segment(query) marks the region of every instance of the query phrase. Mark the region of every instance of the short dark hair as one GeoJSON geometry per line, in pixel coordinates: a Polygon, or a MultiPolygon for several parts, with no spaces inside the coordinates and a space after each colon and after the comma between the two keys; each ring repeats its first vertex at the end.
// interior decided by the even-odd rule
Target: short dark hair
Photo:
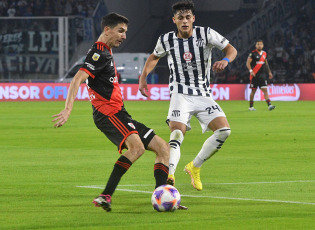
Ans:
{"type": "Polygon", "coordinates": [[[172,5],[172,10],[174,15],[179,11],[184,11],[191,10],[192,14],[196,13],[195,12],[195,10],[194,3],[190,0],[184,0],[182,1],[176,2],[176,3],[172,5]]]}
{"type": "Polygon", "coordinates": [[[110,13],[108,14],[102,18],[101,25],[102,32],[106,26],[113,28],[118,25],[118,24],[123,23],[127,25],[128,25],[129,21],[125,16],[120,15],[116,13],[110,13]]]}
{"type": "Polygon", "coordinates": [[[263,41],[262,39],[258,39],[256,42],[256,43],[260,42],[264,42],[263,41]]]}

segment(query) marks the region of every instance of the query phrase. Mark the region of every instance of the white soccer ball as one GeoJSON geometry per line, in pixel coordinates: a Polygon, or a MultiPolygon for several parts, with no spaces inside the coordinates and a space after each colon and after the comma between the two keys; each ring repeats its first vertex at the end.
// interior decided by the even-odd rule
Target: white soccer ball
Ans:
{"type": "Polygon", "coordinates": [[[180,194],[176,188],[170,185],[162,185],[158,187],[154,190],[154,191],[151,198],[152,205],[154,209],[160,212],[164,212],[175,211],[178,207],[181,201],[181,197],[180,194]]]}

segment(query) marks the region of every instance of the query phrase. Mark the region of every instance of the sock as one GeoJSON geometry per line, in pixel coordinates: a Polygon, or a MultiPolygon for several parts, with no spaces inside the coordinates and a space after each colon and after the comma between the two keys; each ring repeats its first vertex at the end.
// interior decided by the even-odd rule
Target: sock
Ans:
{"type": "Polygon", "coordinates": [[[268,105],[269,107],[271,104],[271,100],[269,99],[267,99],[266,102],[268,105]]]}
{"type": "Polygon", "coordinates": [[[169,168],[165,165],[162,163],[157,163],[155,164],[154,165],[154,176],[156,181],[156,185],[155,188],[159,187],[161,185],[167,184],[166,183],[169,171],[169,168]]]}
{"type": "Polygon", "coordinates": [[[174,175],[176,170],[176,168],[180,159],[181,152],[180,151],[180,147],[184,137],[183,133],[180,130],[176,129],[178,130],[174,130],[170,135],[170,139],[169,143],[170,147],[170,151],[169,170],[169,174],[174,175]]]}
{"type": "Polygon", "coordinates": [[[248,107],[253,107],[254,101],[250,101],[250,106],[248,107]]]}
{"type": "Polygon", "coordinates": [[[107,195],[112,195],[114,192],[121,178],[126,172],[130,167],[132,164],[132,163],[129,159],[122,155],[117,161],[114,166],[114,168],[111,174],[104,191],[103,190],[102,194],[107,195]]]}
{"type": "Polygon", "coordinates": [[[215,131],[213,135],[208,138],[204,143],[201,150],[193,161],[193,165],[196,167],[201,167],[203,163],[215,154],[221,147],[227,138],[230,134],[230,128],[224,127],[226,128],[222,128],[215,131]]]}

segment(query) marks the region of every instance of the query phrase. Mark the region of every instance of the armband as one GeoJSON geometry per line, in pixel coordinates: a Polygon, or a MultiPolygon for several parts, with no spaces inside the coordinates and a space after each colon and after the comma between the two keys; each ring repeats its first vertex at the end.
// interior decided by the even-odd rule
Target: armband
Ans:
{"type": "Polygon", "coordinates": [[[221,60],[225,60],[229,63],[230,62],[229,58],[226,57],[221,60]]]}

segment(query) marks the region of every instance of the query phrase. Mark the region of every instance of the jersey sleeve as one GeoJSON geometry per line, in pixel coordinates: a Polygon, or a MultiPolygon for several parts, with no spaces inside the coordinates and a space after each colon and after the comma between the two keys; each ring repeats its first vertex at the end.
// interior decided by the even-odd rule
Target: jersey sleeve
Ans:
{"type": "Polygon", "coordinates": [[[99,50],[90,50],[87,55],[83,65],[82,65],[81,69],[86,72],[93,78],[95,78],[96,75],[105,68],[105,67],[111,60],[111,58],[103,52],[99,50]]]}
{"type": "Polygon", "coordinates": [[[158,40],[153,52],[154,55],[161,58],[162,56],[163,58],[166,54],[167,53],[163,46],[161,39],[161,36],[158,40]]]}
{"type": "Polygon", "coordinates": [[[207,31],[207,36],[208,44],[213,46],[221,50],[223,50],[229,43],[229,41],[224,37],[220,34],[214,30],[210,28],[208,28],[207,31]]]}

